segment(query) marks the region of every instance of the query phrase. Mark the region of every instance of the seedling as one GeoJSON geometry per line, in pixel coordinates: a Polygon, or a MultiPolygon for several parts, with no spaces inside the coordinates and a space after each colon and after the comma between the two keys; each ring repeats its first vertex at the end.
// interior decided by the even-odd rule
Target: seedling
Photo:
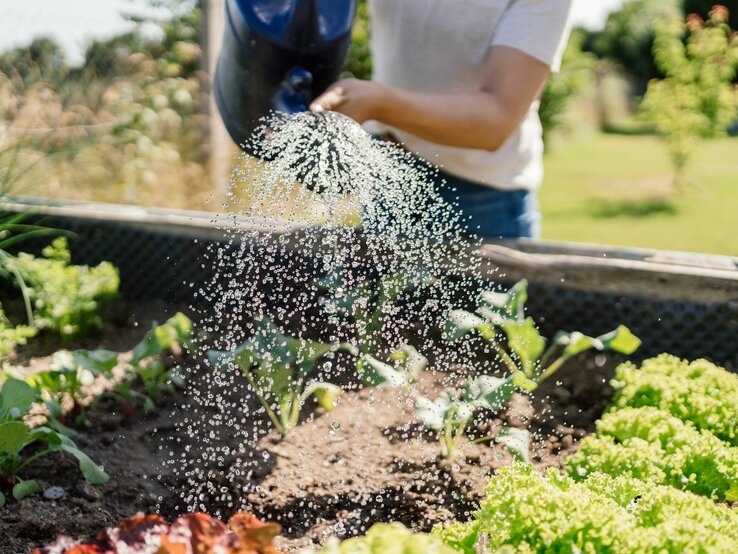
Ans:
{"type": "Polygon", "coordinates": [[[256,333],[232,352],[210,351],[208,357],[212,367],[222,370],[237,368],[243,373],[250,387],[258,398],[274,427],[282,436],[286,436],[298,423],[300,411],[311,396],[327,411],[333,410],[336,399],[342,394],[342,389],[334,384],[322,381],[310,381],[309,377],[316,370],[318,361],[339,350],[343,350],[357,354],[356,348],[346,343],[330,344],[303,340],[283,334],[279,328],[267,318],[257,321],[256,333]]]}
{"type": "MultiPolygon", "coordinates": [[[[33,480],[23,480],[19,475],[33,461],[54,452],[65,452],[76,458],[83,476],[92,484],[97,485],[104,484],[108,479],[108,475],[101,469],[66,436],[47,426],[29,427],[22,419],[28,413],[33,403],[39,399],[38,391],[23,381],[12,378],[8,378],[0,389],[0,477],[7,483],[12,484],[12,495],[17,501],[40,490],[39,484],[33,480]],[[26,448],[34,444],[42,444],[44,448],[31,455],[25,455],[26,448]]],[[[0,490],[0,507],[6,503],[5,494],[0,490]]]]}
{"type": "Polygon", "coordinates": [[[412,346],[405,344],[399,345],[384,362],[378,353],[382,350],[385,339],[382,334],[387,317],[391,317],[396,309],[394,303],[406,292],[421,283],[430,281],[426,275],[416,271],[415,273],[399,273],[380,279],[376,285],[369,282],[363,282],[345,290],[340,282],[333,280],[323,280],[319,282],[319,288],[330,290],[330,295],[323,298],[324,309],[328,315],[339,316],[353,322],[356,332],[351,341],[359,352],[356,368],[364,385],[381,387],[392,386],[407,386],[427,365],[427,359],[412,346]]]}
{"type": "Polygon", "coordinates": [[[514,385],[529,392],[535,390],[539,384],[554,374],[566,361],[583,352],[592,349],[600,351],[609,350],[628,355],[632,354],[642,343],[627,327],[621,325],[612,331],[597,337],[591,337],[578,332],[559,332],[547,349],[546,340],[539,332],[533,320],[525,315],[525,303],[527,299],[527,282],[522,280],[505,293],[486,291],[481,294],[481,304],[475,314],[462,310],[453,310],[449,315],[446,327],[446,335],[449,340],[457,340],[474,331],[493,347],[498,357],[510,371],[514,385]]]}
{"type": "Polygon", "coordinates": [[[44,393],[46,404],[53,418],[63,425],[67,423],[62,415],[61,405],[65,397],[72,398],[73,406],[69,413],[75,426],[84,426],[88,424],[85,406],[88,395],[86,389],[100,376],[110,376],[118,361],[118,353],[102,349],[91,351],[86,350],[62,351],[56,353],[48,370],[34,374],[28,378],[28,383],[44,393]]]}
{"type": "Polygon", "coordinates": [[[131,359],[132,373],[141,379],[144,385],[148,401],[147,408],[153,408],[153,401],[164,395],[173,393],[176,388],[180,388],[184,385],[184,381],[175,368],[169,370],[161,359],[161,355],[168,353],[180,356],[184,348],[191,349],[190,340],[192,336],[193,325],[190,319],[179,311],[162,325],[153,324],[151,329],[140,343],[134,348],[131,359]]]}
{"type": "MultiPolygon", "coordinates": [[[[489,376],[480,376],[468,382],[463,389],[446,388],[434,401],[422,396],[416,399],[416,416],[427,428],[437,431],[444,458],[448,460],[454,459],[464,438],[467,427],[480,410],[497,411],[502,408],[514,390],[512,379],[502,379],[489,376]]],[[[525,448],[514,447],[512,441],[508,441],[510,449],[517,452],[527,451],[527,442],[525,448]]],[[[492,440],[486,436],[483,440],[492,440]]]]}

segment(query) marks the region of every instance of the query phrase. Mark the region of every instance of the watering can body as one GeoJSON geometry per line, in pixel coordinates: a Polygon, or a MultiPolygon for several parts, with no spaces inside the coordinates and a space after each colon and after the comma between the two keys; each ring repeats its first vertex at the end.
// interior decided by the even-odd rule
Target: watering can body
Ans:
{"type": "Polygon", "coordinates": [[[223,44],[217,66],[214,85],[216,102],[226,127],[233,140],[245,150],[252,152],[249,139],[259,124],[259,120],[271,111],[291,113],[307,110],[311,100],[319,95],[331,84],[337,80],[344,65],[351,39],[351,29],[356,9],[355,0],[226,0],[225,25],[223,44]]]}

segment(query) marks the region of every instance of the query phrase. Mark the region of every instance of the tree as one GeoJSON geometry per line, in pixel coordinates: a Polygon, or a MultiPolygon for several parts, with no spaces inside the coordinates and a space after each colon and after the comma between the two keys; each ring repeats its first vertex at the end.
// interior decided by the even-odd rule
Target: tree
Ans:
{"type": "Polygon", "coordinates": [[[718,5],[711,10],[707,22],[694,13],[687,18],[686,25],[680,19],[670,19],[657,24],[653,53],[657,64],[666,77],[650,81],[641,108],[643,118],[653,124],[667,146],[674,169],[674,182],[677,188],[683,183],[685,167],[698,140],[723,135],[728,127],[738,116],[738,90],[733,84],[738,66],[738,34],[732,32],[728,24],[728,9],[718,5]]]}

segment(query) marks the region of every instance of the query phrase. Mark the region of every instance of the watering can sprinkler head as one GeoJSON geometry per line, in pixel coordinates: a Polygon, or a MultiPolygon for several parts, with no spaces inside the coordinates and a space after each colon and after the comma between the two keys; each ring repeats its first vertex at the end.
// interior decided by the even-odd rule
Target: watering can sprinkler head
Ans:
{"type": "Polygon", "coordinates": [[[214,85],[216,102],[226,127],[233,140],[246,152],[256,155],[250,139],[263,118],[273,112],[291,114],[308,110],[310,102],[337,80],[344,65],[351,39],[351,29],[356,10],[356,0],[225,0],[226,22],[222,48],[217,65],[214,85]]]}

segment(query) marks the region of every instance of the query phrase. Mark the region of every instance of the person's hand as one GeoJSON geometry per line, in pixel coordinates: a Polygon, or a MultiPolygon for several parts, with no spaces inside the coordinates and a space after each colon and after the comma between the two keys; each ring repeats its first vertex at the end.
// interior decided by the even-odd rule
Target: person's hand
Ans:
{"type": "Polygon", "coordinates": [[[346,79],[337,82],[331,86],[320,96],[313,101],[310,106],[310,111],[314,112],[329,111],[334,111],[350,117],[360,124],[371,119],[379,119],[379,114],[382,106],[386,100],[386,87],[378,83],[355,79],[346,79]]]}

